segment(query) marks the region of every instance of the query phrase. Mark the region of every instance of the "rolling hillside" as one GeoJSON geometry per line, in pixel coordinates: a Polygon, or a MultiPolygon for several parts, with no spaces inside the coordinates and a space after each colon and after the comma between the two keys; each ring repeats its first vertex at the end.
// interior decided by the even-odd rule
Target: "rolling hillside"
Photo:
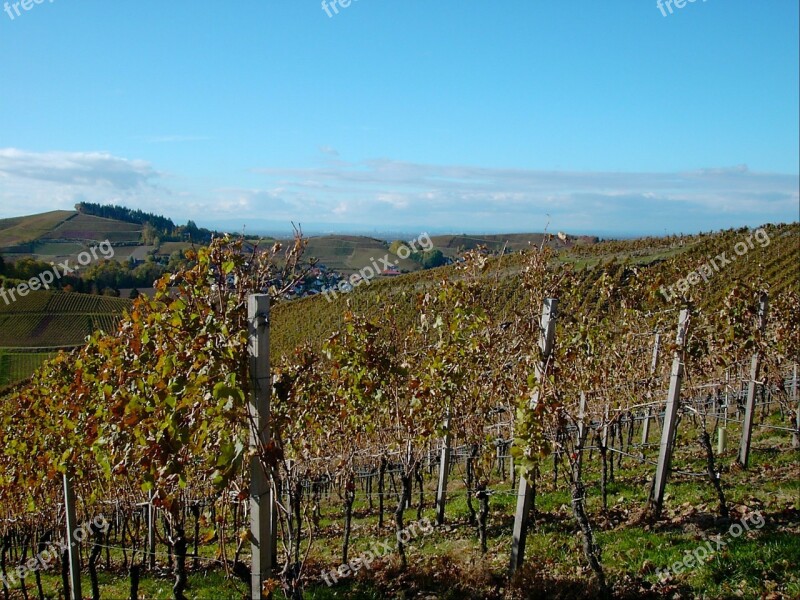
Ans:
{"type": "MultiPolygon", "coordinates": [[[[355,236],[332,236],[310,237],[306,253],[310,257],[316,258],[330,269],[350,274],[370,264],[372,260],[376,260],[389,253],[389,245],[383,241],[374,238],[355,236]]],[[[411,260],[399,260],[398,268],[409,271],[415,271],[420,269],[419,264],[411,260]]]]}
{"type": "Polygon", "coordinates": [[[519,234],[455,235],[438,235],[431,238],[436,247],[440,249],[448,256],[455,256],[465,251],[474,249],[479,246],[483,246],[494,252],[499,252],[503,250],[514,252],[522,251],[528,249],[532,246],[539,246],[546,241],[556,248],[570,248],[576,245],[594,243],[596,238],[586,237],[576,238],[572,236],[563,241],[550,235],[542,233],[517,233],[519,234]]]}
{"type": "MultiPolygon", "coordinates": [[[[55,292],[36,292],[5,307],[0,300],[0,387],[29,375],[53,349],[80,345],[88,334],[97,329],[111,330],[130,302],[122,299],[55,292]]],[[[730,230],[718,233],[684,237],[654,238],[572,245],[559,253],[558,262],[572,264],[582,272],[582,310],[588,313],[603,311],[607,300],[598,297],[594,284],[605,272],[623,282],[632,269],[644,270],[655,287],[672,285],[692,271],[724,251],[732,255],[735,244],[747,235],[747,231],[730,230]]],[[[405,308],[399,319],[410,324],[416,316],[414,300],[417,293],[434,285],[440,276],[454,272],[452,267],[443,267],[388,279],[377,279],[329,302],[321,296],[277,304],[273,309],[272,348],[278,357],[307,341],[318,343],[341,326],[347,307],[379,317],[382,299],[392,296],[405,308]]],[[[763,248],[759,244],[735,260],[706,284],[694,290],[696,303],[702,307],[719,306],[727,292],[741,282],[754,283],[760,278],[774,294],[788,288],[800,290],[800,224],[769,226],[770,243],[763,248]]],[[[377,258],[389,252],[383,242],[366,238],[342,236],[337,238],[313,238],[309,245],[309,256],[325,256],[326,265],[344,270],[369,263],[370,257],[377,258]]],[[[496,283],[494,292],[487,284],[487,293],[496,294],[493,304],[499,314],[512,314],[526,297],[519,287],[519,273],[525,260],[518,252],[493,259],[488,274],[496,283]]],[[[664,308],[668,302],[656,294],[653,309],[664,308]]],[[[461,236],[450,236],[449,244],[461,243],[461,236]]],[[[482,243],[494,240],[482,237],[482,243]]]]}
{"type": "MultiPolygon", "coordinates": [[[[666,299],[656,293],[661,285],[672,285],[724,251],[730,257],[737,242],[747,237],[747,231],[729,230],[722,232],[692,236],[611,241],[588,245],[577,245],[560,253],[557,259],[562,263],[571,263],[583,273],[582,284],[583,310],[590,314],[604,310],[607,300],[598,296],[594,283],[606,272],[623,284],[631,269],[644,270],[655,287],[653,309],[662,309],[668,306],[666,299]]],[[[383,298],[390,296],[406,309],[398,316],[401,323],[411,323],[416,316],[414,297],[422,290],[430,288],[444,273],[452,273],[453,267],[442,268],[410,274],[391,280],[374,281],[368,286],[362,286],[329,302],[321,296],[278,305],[274,308],[271,338],[274,352],[280,355],[307,341],[317,344],[343,325],[343,313],[349,307],[379,318],[383,298]]],[[[729,291],[743,281],[752,285],[760,279],[773,294],[789,288],[800,290],[800,223],[793,224],[768,227],[771,242],[765,248],[755,243],[755,248],[735,260],[706,284],[693,289],[696,304],[701,307],[718,307],[729,291]]],[[[497,289],[493,304],[499,314],[512,314],[527,297],[519,288],[523,257],[518,254],[494,258],[487,276],[497,280],[497,289]]]]}
{"type": "Polygon", "coordinates": [[[41,291],[31,293],[24,298],[6,305],[0,303],[0,347],[66,347],[81,345],[86,337],[97,329],[110,330],[115,328],[119,317],[124,309],[130,306],[130,301],[117,298],[85,294],[41,291]]]}
{"type": "Polygon", "coordinates": [[[73,211],[54,211],[40,214],[0,220],[0,252],[10,252],[21,246],[33,242],[47,235],[67,220],[78,214],[73,211]]]}
{"type": "MultiPolygon", "coordinates": [[[[73,211],[55,211],[47,213],[10,219],[0,220],[0,254],[5,254],[10,260],[29,257],[50,262],[56,262],[73,256],[102,241],[109,240],[113,244],[138,245],[141,235],[142,227],[136,224],[86,215],[73,211]]],[[[130,249],[128,253],[118,254],[117,259],[125,259],[130,253],[130,249]]]]}
{"type": "MultiPolygon", "coordinates": [[[[166,261],[171,254],[191,246],[187,241],[166,241],[157,246],[141,244],[143,225],[71,211],[54,211],[48,213],[0,220],[0,253],[11,261],[27,257],[50,262],[57,262],[72,257],[101,241],[109,240],[115,248],[115,260],[125,261],[131,258],[142,261],[151,253],[166,261]]],[[[383,240],[371,237],[343,235],[328,235],[308,238],[307,255],[315,258],[330,269],[346,275],[352,274],[376,261],[388,253],[391,240],[383,240]]],[[[473,249],[480,245],[494,252],[506,251],[515,252],[541,244],[546,235],[539,233],[487,235],[448,235],[430,236],[434,247],[450,258],[455,258],[464,251],[473,249]]],[[[410,259],[398,259],[392,256],[400,270],[412,273],[421,270],[420,264],[410,259]]],[[[550,243],[560,248],[593,242],[591,238],[569,238],[564,242],[554,239],[550,243]]],[[[275,240],[263,239],[259,244],[268,244],[275,240]]]]}

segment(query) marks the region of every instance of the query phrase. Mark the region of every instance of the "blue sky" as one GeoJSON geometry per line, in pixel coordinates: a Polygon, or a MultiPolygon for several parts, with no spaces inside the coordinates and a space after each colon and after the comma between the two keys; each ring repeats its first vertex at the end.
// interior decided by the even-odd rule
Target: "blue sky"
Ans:
{"type": "Polygon", "coordinates": [[[318,231],[539,231],[544,228],[615,235],[694,231],[797,220],[800,207],[798,1],[698,0],[664,15],[653,0],[603,2],[358,0],[329,17],[318,0],[280,0],[136,2],[31,0],[0,15],[0,218],[72,206],[82,200],[123,204],[206,225],[253,231],[286,228],[291,220],[318,231]]]}

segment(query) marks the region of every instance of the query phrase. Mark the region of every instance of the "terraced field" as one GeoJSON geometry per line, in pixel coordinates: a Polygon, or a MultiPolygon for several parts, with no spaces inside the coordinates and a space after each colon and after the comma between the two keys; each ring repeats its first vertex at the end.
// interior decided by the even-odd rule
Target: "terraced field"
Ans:
{"type": "MultiPolygon", "coordinates": [[[[310,238],[306,254],[311,257],[317,258],[329,268],[345,273],[352,273],[370,265],[373,260],[377,261],[388,253],[388,247],[383,241],[372,238],[353,236],[326,236],[310,238]]],[[[421,269],[418,264],[410,260],[399,260],[397,265],[401,270],[414,271],[421,269]]],[[[392,256],[392,261],[397,260],[396,256],[392,256]]]]}
{"type": "Polygon", "coordinates": [[[0,350],[0,390],[6,387],[14,384],[27,378],[47,360],[56,354],[52,352],[24,352],[5,350],[0,350]]]}
{"type": "Polygon", "coordinates": [[[73,211],[52,211],[45,213],[23,217],[0,220],[0,248],[12,246],[36,240],[58,227],[77,213],[73,211]]]}
{"type": "Polygon", "coordinates": [[[83,344],[88,336],[96,330],[112,331],[116,328],[123,311],[130,306],[130,300],[74,293],[56,292],[34,292],[7,305],[0,301],[0,390],[28,378],[45,360],[51,357],[60,349],[69,349],[83,344]]]}
{"type": "Polygon", "coordinates": [[[482,245],[495,252],[500,251],[505,247],[509,251],[518,251],[527,249],[530,245],[539,246],[545,238],[545,234],[513,234],[491,235],[447,235],[431,236],[433,243],[448,256],[454,256],[466,250],[470,250],[482,245]]]}
{"type": "Polygon", "coordinates": [[[83,240],[121,242],[126,241],[135,242],[140,239],[142,226],[140,225],[82,214],[77,214],[76,216],[63,223],[51,231],[46,237],[50,240],[83,240]]]}
{"type": "Polygon", "coordinates": [[[7,305],[0,302],[0,388],[17,382],[28,377],[48,357],[61,348],[80,346],[90,334],[99,329],[110,331],[115,329],[123,311],[130,306],[130,301],[123,299],[66,292],[34,292],[7,305]]]}

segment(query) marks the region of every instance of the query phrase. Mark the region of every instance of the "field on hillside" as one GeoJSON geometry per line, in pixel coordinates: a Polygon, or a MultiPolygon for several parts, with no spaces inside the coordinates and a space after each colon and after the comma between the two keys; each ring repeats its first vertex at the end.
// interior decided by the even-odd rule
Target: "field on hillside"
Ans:
{"type": "MultiPolygon", "coordinates": [[[[588,314],[601,309],[607,300],[598,296],[595,284],[605,268],[622,282],[635,269],[657,282],[668,287],[721,253],[734,254],[733,247],[745,234],[731,230],[710,235],[685,236],[681,238],[646,238],[635,240],[611,241],[587,245],[579,244],[558,253],[558,264],[569,264],[584,273],[582,286],[584,299],[582,309],[588,314]]],[[[454,267],[442,267],[426,271],[421,271],[392,280],[374,281],[368,286],[360,286],[350,293],[340,295],[332,303],[321,297],[307,298],[277,305],[272,312],[277,326],[273,329],[272,340],[275,353],[280,357],[306,340],[316,345],[344,325],[343,317],[347,306],[375,317],[380,309],[380,298],[393,298],[399,302],[403,312],[395,316],[403,325],[410,325],[417,317],[413,302],[417,294],[434,286],[443,276],[454,273],[454,267]]],[[[770,244],[764,247],[757,245],[742,257],[736,257],[724,271],[711,278],[708,285],[694,286],[692,290],[694,303],[703,308],[720,306],[728,292],[742,282],[754,284],[760,281],[774,294],[790,289],[800,290],[800,223],[770,227],[770,244]]],[[[525,260],[522,254],[514,254],[491,260],[486,271],[499,280],[498,293],[491,306],[499,314],[512,314],[519,309],[524,295],[520,287],[520,276],[525,260]]],[[[670,305],[666,298],[658,296],[654,308],[665,309],[670,305]]]]}
{"type": "Polygon", "coordinates": [[[136,224],[82,214],[77,214],[75,217],[61,224],[50,232],[46,237],[52,240],[87,240],[97,242],[108,240],[112,242],[138,242],[141,236],[142,226],[136,224]]]}
{"type": "MultiPolygon", "coordinates": [[[[325,236],[309,238],[306,252],[306,256],[316,258],[328,268],[349,274],[371,265],[373,260],[380,264],[379,259],[389,254],[388,245],[383,241],[371,238],[354,236],[325,236]]],[[[402,260],[391,254],[391,261],[397,261],[398,268],[409,271],[416,271],[420,269],[420,265],[410,260],[402,260]]]]}
{"type": "Polygon", "coordinates": [[[432,242],[448,256],[455,257],[461,252],[474,249],[481,245],[493,252],[499,252],[505,249],[510,252],[517,252],[540,246],[546,240],[555,247],[559,248],[570,247],[576,243],[574,239],[564,242],[545,234],[500,234],[472,235],[463,234],[459,235],[443,235],[431,236],[432,242]]]}
{"type": "Polygon", "coordinates": [[[34,241],[51,232],[68,219],[77,215],[75,211],[54,211],[50,212],[18,218],[0,220],[0,249],[34,241]]]}
{"type": "MultiPolygon", "coordinates": [[[[107,240],[113,243],[139,243],[142,227],[139,225],[81,214],[73,211],[55,211],[47,213],[11,219],[0,220],[0,252],[5,253],[10,260],[30,257],[48,262],[57,262],[71,258],[94,245],[107,240]]],[[[115,253],[117,260],[124,260],[134,252],[137,248],[119,247],[115,253]]]]}
{"type": "Polygon", "coordinates": [[[192,247],[194,244],[187,242],[165,242],[161,244],[158,250],[158,255],[168,257],[174,252],[179,251],[183,251],[192,247]]]}
{"type": "Polygon", "coordinates": [[[0,387],[28,378],[45,358],[49,357],[55,349],[76,347],[83,344],[88,336],[96,330],[114,331],[122,312],[130,306],[129,300],[85,294],[41,291],[32,293],[9,304],[0,303],[0,387]]]}
{"type": "Polygon", "coordinates": [[[0,304],[0,347],[60,347],[80,345],[90,333],[98,329],[112,332],[122,311],[130,306],[130,301],[123,299],[76,293],[54,292],[34,292],[7,305],[0,304]]]}
{"type": "Polygon", "coordinates": [[[55,353],[49,352],[40,352],[25,350],[6,348],[0,348],[0,390],[17,383],[26,379],[48,359],[55,355],[55,353]]]}

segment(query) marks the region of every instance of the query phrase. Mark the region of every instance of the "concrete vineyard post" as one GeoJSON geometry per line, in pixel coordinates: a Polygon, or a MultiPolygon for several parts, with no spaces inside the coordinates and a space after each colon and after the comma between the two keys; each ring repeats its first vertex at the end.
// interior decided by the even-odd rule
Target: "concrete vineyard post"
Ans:
{"type": "MultiPolygon", "coordinates": [[[[759,351],[755,350],[751,362],[750,377],[749,377],[744,420],[742,428],[742,434],[739,451],[738,462],[743,468],[747,468],[749,457],[755,408],[755,401],[757,381],[760,367],[760,358],[759,351]]],[[[762,334],[766,325],[767,303],[768,299],[766,294],[762,294],[759,305],[758,320],[758,329],[762,334]]]]}
{"type": "MultiPolygon", "coordinates": [[[[69,563],[71,594],[72,600],[80,600],[82,597],[80,567],[80,551],[78,537],[75,535],[79,528],[78,526],[75,505],[75,498],[72,475],[69,472],[64,474],[63,478],[64,496],[65,501],[67,548],[69,563]]],[[[68,592],[66,589],[65,596],[68,592]]]]}
{"type": "MultiPolygon", "coordinates": [[[[248,296],[248,314],[249,330],[248,347],[251,388],[249,414],[250,449],[264,448],[269,443],[270,396],[271,390],[269,348],[269,296],[264,294],[248,296]]],[[[257,453],[251,460],[250,507],[250,521],[252,562],[251,569],[251,600],[263,599],[262,591],[264,582],[272,576],[273,556],[272,530],[273,502],[269,476],[257,453]]]]}
{"type": "Polygon", "coordinates": [[[447,484],[449,473],[451,450],[451,435],[450,431],[451,417],[448,413],[445,424],[445,435],[442,443],[438,484],[436,500],[436,523],[440,526],[444,524],[446,498],[447,492],[447,484]]]}
{"type": "Polygon", "coordinates": [[[586,394],[582,391],[580,394],[580,399],[577,430],[576,450],[578,454],[577,460],[578,462],[578,471],[582,471],[584,434],[586,423],[585,425],[586,407],[586,394]]]}
{"type": "Polygon", "coordinates": [[[155,569],[156,555],[156,541],[155,528],[156,510],[153,504],[153,493],[151,492],[146,506],[147,516],[148,538],[148,567],[151,571],[155,569]]]}
{"type": "Polygon", "coordinates": [[[800,448],[800,400],[798,397],[798,366],[796,363],[793,369],[792,392],[793,403],[796,407],[795,426],[795,430],[793,434],[793,440],[792,444],[795,449],[800,448]]]}
{"type": "Polygon", "coordinates": [[[684,308],[680,313],[678,330],[676,338],[677,346],[674,355],[660,446],[659,456],[651,501],[652,513],[655,519],[660,516],[663,505],[664,494],[672,456],[676,427],[684,367],[683,362],[684,346],[688,329],[689,311],[684,308]]]}
{"type": "MultiPolygon", "coordinates": [[[[526,477],[520,477],[513,531],[510,567],[511,573],[515,572],[524,562],[525,547],[528,528],[528,519],[532,501],[533,489],[526,477]]],[[[558,300],[554,298],[549,298],[544,301],[542,310],[539,345],[542,352],[542,362],[537,366],[536,375],[539,381],[543,380],[548,359],[553,351],[558,300]]],[[[538,389],[531,400],[531,407],[538,405],[539,393],[538,389]]]]}
{"type": "MultiPolygon", "coordinates": [[[[646,445],[648,444],[650,428],[650,423],[652,416],[652,406],[647,406],[644,411],[644,421],[641,440],[641,458],[644,459],[646,445]]],[[[660,344],[661,333],[656,333],[655,336],[650,371],[650,376],[653,377],[656,373],[660,344]]]]}

